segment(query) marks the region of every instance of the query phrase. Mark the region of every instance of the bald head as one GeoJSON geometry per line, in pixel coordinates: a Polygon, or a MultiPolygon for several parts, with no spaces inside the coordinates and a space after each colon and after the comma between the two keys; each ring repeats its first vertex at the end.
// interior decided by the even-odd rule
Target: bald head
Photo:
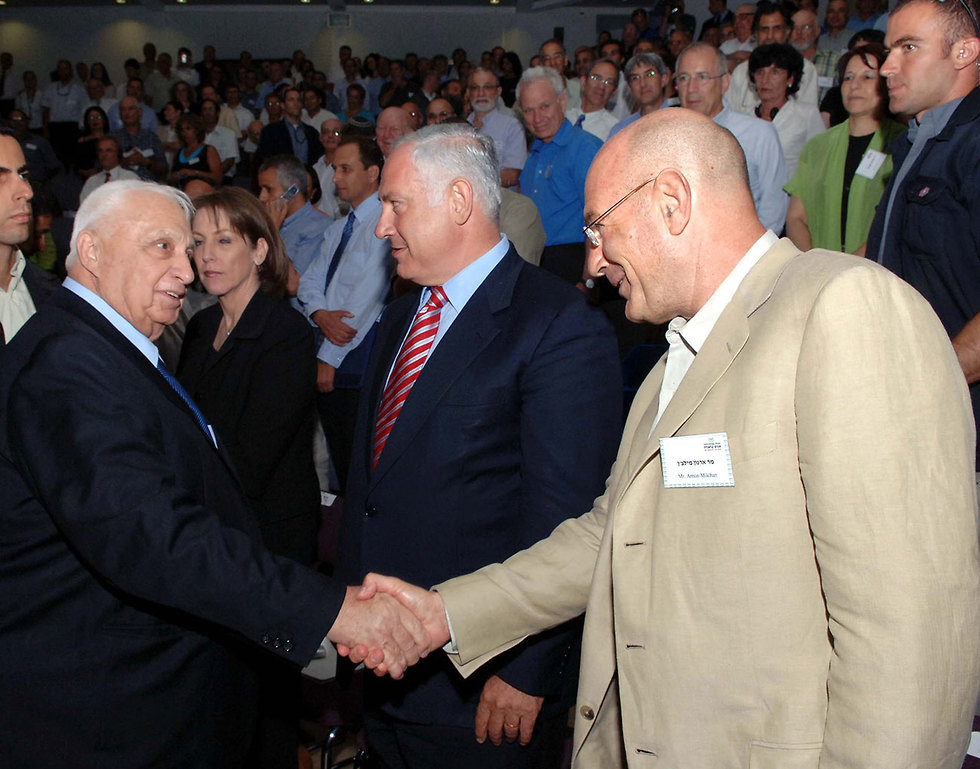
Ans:
{"type": "Polygon", "coordinates": [[[675,317],[693,317],[764,230],[755,213],[743,152],[731,133],[704,116],[686,109],[658,111],[641,119],[611,138],[597,154],[587,177],[585,219],[599,244],[589,249],[589,270],[596,275],[605,275],[627,300],[626,316],[637,322],[663,323],[675,317]]]}
{"type": "Polygon", "coordinates": [[[385,157],[390,154],[394,144],[398,139],[414,130],[411,116],[402,107],[388,107],[379,114],[376,126],[376,140],[385,157]]]}

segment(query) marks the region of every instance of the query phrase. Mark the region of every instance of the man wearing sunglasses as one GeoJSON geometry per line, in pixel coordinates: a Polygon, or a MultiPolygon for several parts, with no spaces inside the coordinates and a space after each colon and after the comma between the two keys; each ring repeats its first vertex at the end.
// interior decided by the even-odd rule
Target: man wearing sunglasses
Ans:
{"type": "Polygon", "coordinates": [[[586,611],[572,761],[577,767],[795,767],[799,769],[959,769],[967,748],[980,676],[980,560],[977,547],[973,455],[974,434],[966,388],[944,330],[921,295],[868,260],[829,251],[801,252],[765,228],[755,213],[742,152],[731,133],[689,110],[663,110],[633,124],[602,147],[587,177],[585,213],[591,273],[605,275],[627,301],[626,315],[635,322],[669,323],[669,350],[637,392],[605,493],[588,514],[565,521],[546,539],[502,562],[423,591],[387,578],[369,577],[367,595],[376,587],[394,594],[423,620],[435,648],[452,639],[452,658],[466,674],[526,636],[586,611]]]}
{"type": "Polygon", "coordinates": [[[911,117],[909,131],[892,145],[895,169],[869,235],[866,254],[911,283],[931,304],[948,332],[971,390],[974,418],[980,418],[980,90],[977,86],[980,45],[976,0],[907,0],[899,2],[889,19],[885,41],[891,50],[880,72],[887,79],[891,110],[911,117]]]}

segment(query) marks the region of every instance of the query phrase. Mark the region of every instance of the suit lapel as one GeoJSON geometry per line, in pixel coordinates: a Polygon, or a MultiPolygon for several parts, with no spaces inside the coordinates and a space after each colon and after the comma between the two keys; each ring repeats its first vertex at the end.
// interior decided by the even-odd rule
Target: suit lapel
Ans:
{"type": "Polygon", "coordinates": [[[773,245],[747,275],[722,313],[651,434],[651,426],[656,415],[660,388],[664,376],[665,361],[660,361],[648,377],[651,385],[656,384],[656,389],[643,387],[647,411],[639,421],[630,451],[629,461],[630,483],[653,457],[659,452],[659,440],[676,434],[693,414],[716,384],[728,370],[745,345],[750,335],[749,317],[768,300],[782,271],[790,260],[800,253],[789,240],[783,239],[773,245]]]}
{"type": "MultiPolygon", "coordinates": [[[[78,318],[93,329],[135,367],[150,385],[157,390],[193,424],[196,431],[214,448],[209,436],[204,435],[194,414],[178,393],[169,384],[162,375],[139,350],[95,309],[68,289],[60,288],[50,301],[78,318]]],[[[218,453],[233,475],[237,478],[232,460],[219,442],[218,453]]]]}
{"type": "MultiPolygon", "coordinates": [[[[430,356],[404,404],[386,443],[377,467],[372,474],[372,484],[378,482],[405,451],[409,449],[416,434],[425,423],[456,381],[499,332],[499,327],[494,316],[496,312],[509,305],[515,281],[523,263],[512,249],[474,293],[430,356]]],[[[400,345],[403,334],[398,338],[395,351],[385,358],[390,363],[400,345]]],[[[381,377],[387,374],[387,367],[381,377]]]]}

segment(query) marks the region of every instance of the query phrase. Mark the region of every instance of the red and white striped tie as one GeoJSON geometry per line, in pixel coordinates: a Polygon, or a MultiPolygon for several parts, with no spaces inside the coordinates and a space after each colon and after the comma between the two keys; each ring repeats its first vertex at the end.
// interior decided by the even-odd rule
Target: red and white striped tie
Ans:
{"type": "Polygon", "coordinates": [[[372,467],[376,467],[383,448],[401,409],[422,369],[438,331],[442,306],[448,300],[442,286],[433,286],[428,300],[418,311],[397,359],[381,400],[377,416],[373,450],[373,462],[372,467]]]}

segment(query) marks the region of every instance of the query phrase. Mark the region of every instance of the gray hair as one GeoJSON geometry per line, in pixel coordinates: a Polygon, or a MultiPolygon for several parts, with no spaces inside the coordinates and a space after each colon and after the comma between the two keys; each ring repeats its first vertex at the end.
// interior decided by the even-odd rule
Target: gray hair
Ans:
{"type": "Polygon", "coordinates": [[[190,222],[196,210],[189,197],[181,191],[173,187],[142,180],[122,180],[103,184],[94,191],[83,201],[76,214],[70,242],[70,252],[66,259],[66,270],[71,268],[78,262],[77,241],[78,234],[84,230],[93,230],[105,219],[118,219],[117,212],[124,206],[133,204],[132,194],[136,193],[149,193],[158,195],[171,201],[181,208],[190,222]]]}
{"type": "Polygon", "coordinates": [[[288,189],[291,185],[296,184],[300,195],[305,199],[309,197],[306,166],[294,155],[282,154],[267,158],[260,166],[258,174],[270,169],[275,169],[278,182],[284,189],[288,189]]]}
{"type": "Polygon", "coordinates": [[[628,78],[632,69],[639,66],[649,66],[656,70],[661,77],[667,76],[669,69],[660,56],[654,53],[644,53],[637,53],[629,59],[624,68],[625,72],[628,78]]]}
{"type": "Polygon", "coordinates": [[[616,74],[616,85],[618,88],[621,72],[619,66],[612,60],[608,58],[601,58],[594,61],[589,67],[586,75],[591,75],[597,65],[603,63],[610,65],[614,70],[616,74]]]}
{"type": "Polygon", "coordinates": [[[678,56],[675,66],[675,70],[679,68],[680,60],[688,53],[699,51],[705,51],[710,53],[716,62],[717,70],[716,74],[722,76],[729,73],[726,57],[719,49],[709,43],[698,41],[691,44],[684,48],[678,56]]]}
{"type": "Polygon", "coordinates": [[[561,75],[550,67],[540,66],[525,69],[516,87],[516,101],[519,106],[522,89],[531,83],[542,80],[546,80],[553,88],[557,97],[565,93],[565,86],[561,75]]]}
{"type": "Polygon", "coordinates": [[[426,127],[402,137],[395,146],[407,145],[411,149],[413,166],[425,185],[430,206],[438,205],[452,181],[458,178],[466,179],[472,186],[476,203],[487,217],[495,221],[499,220],[501,199],[500,184],[500,167],[492,139],[478,132],[469,125],[446,123],[426,127]]]}

